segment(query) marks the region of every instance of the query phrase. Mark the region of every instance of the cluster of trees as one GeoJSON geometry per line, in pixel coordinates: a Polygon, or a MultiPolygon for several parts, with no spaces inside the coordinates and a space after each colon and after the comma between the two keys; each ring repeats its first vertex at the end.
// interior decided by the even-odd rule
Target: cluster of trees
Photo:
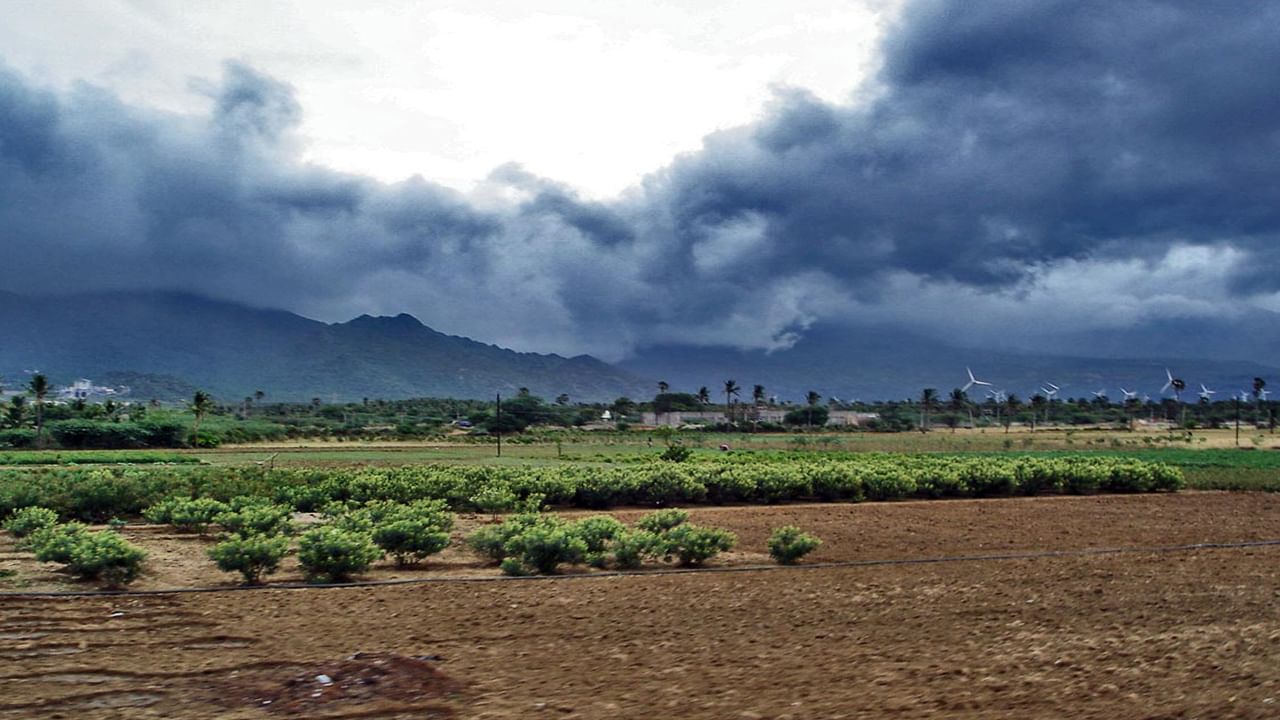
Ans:
{"type": "Polygon", "coordinates": [[[943,398],[935,388],[925,388],[918,398],[900,401],[848,402],[809,391],[802,403],[780,402],[760,384],[753,385],[749,394],[732,378],[714,393],[705,385],[693,393],[673,391],[667,382],[658,383],[656,396],[644,403],[621,397],[610,403],[575,403],[564,393],[549,402],[521,387],[514,396],[488,401],[428,398],[390,401],[365,398],[360,402],[328,403],[317,397],[306,403],[267,402],[267,393],[260,390],[236,403],[219,402],[202,390],[180,408],[161,408],[158,403],[124,403],[50,402],[51,387],[46,376],[35,374],[22,394],[14,396],[0,410],[0,449],[55,447],[71,449],[215,446],[221,443],[316,437],[360,439],[413,439],[435,437],[460,430],[480,434],[514,434],[532,427],[580,427],[597,423],[607,414],[620,430],[640,420],[641,413],[710,412],[720,416],[706,423],[707,429],[721,431],[771,431],[825,427],[832,411],[845,410],[875,415],[859,429],[893,432],[981,426],[1009,428],[1013,425],[1134,425],[1138,420],[1163,421],[1182,427],[1221,427],[1239,423],[1274,429],[1275,414],[1262,378],[1254,378],[1252,398],[1184,403],[1180,396],[1145,402],[1130,397],[1118,405],[1103,397],[1058,400],[1038,394],[1025,401],[1013,393],[974,401],[959,387],[943,398]],[[785,409],[780,422],[768,422],[763,411],[785,409]]]}
{"type": "Polygon", "coordinates": [[[1133,427],[1137,421],[1160,422],[1187,428],[1221,428],[1237,423],[1275,429],[1276,418],[1271,402],[1267,400],[1266,381],[1261,378],[1254,378],[1250,397],[1213,401],[1202,395],[1195,404],[1182,401],[1180,392],[1174,397],[1146,400],[1130,397],[1117,404],[1104,395],[1059,400],[1037,393],[1026,401],[1013,394],[988,397],[980,402],[972,400],[962,389],[955,388],[943,399],[935,388],[925,388],[917,400],[893,404],[899,407],[914,407],[921,431],[932,429],[936,423],[954,429],[959,426],[1002,426],[1007,430],[1014,423],[1036,427],[1042,425],[1113,425],[1133,427]]]}

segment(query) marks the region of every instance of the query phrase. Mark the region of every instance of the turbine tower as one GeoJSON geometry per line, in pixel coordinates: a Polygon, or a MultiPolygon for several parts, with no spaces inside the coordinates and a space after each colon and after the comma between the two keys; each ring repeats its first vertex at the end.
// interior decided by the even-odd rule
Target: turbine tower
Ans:
{"type": "Polygon", "coordinates": [[[1050,421],[1050,412],[1052,404],[1060,389],[1060,387],[1050,382],[1045,382],[1046,387],[1042,386],[1041,390],[1045,395],[1047,400],[1046,407],[1045,418],[1046,426],[1050,421]]]}

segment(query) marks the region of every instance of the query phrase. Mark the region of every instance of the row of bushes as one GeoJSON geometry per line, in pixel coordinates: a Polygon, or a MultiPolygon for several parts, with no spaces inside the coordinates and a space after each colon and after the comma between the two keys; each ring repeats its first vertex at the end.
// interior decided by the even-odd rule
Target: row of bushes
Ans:
{"type": "Polygon", "coordinates": [[[200,464],[200,459],[193,455],[170,452],[145,450],[125,451],[81,451],[15,452],[0,452],[0,466],[78,465],[137,465],[160,464],[200,464]]]}
{"type": "Polygon", "coordinates": [[[57,512],[41,507],[28,507],[17,511],[8,518],[3,527],[18,539],[19,547],[30,550],[39,561],[61,563],[64,570],[81,579],[102,582],[106,588],[120,588],[138,578],[146,553],[126,540],[113,529],[93,532],[80,522],[59,523],[57,512]]]}
{"type": "MultiPolygon", "coordinates": [[[[586,564],[600,568],[636,569],[646,560],[673,562],[692,568],[735,546],[736,536],[722,529],[700,527],[687,522],[688,512],[677,509],[660,510],[643,517],[631,529],[610,516],[594,516],[574,522],[540,512],[535,497],[527,509],[498,524],[479,529],[466,539],[469,546],[511,575],[552,574],[563,564],[586,564]]],[[[449,546],[454,517],[441,501],[420,501],[407,505],[378,501],[361,506],[336,505],[326,509],[327,522],[301,532],[297,545],[298,562],[310,582],[344,582],[379,558],[391,556],[399,567],[415,565],[449,546]]],[[[207,553],[222,571],[239,573],[247,584],[259,584],[265,576],[274,573],[290,550],[296,529],[290,508],[244,496],[226,504],[209,498],[165,500],[143,512],[150,521],[171,524],[180,531],[203,532],[216,525],[222,527],[222,538],[207,553]]],[[[11,514],[3,526],[41,561],[63,563],[65,570],[83,579],[102,580],[108,588],[121,587],[139,577],[145,553],[112,530],[92,532],[80,522],[59,523],[56,511],[28,506],[11,514]]],[[[781,564],[792,564],[819,546],[820,541],[792,526],[777,529],[768,541],[769,553],[781,564]]]]}
{"type": "Polygon", "coordinates": [[[698,503],[772,503],[807,499],[851,501],[944,497],[983,497],[1022,494],[1173,491],[1184,485],[1181,470],[1167,465],[1115,457],[982,457],[869,454],[846,460],[782,460],[753,463],[712,460],[677,463],[664,462],[605,468],[581,465],[534,467],[423,465],[394,468],[340,469],[279,469],[211,467],[175,468],[48,468],[0,470],[0,514],[33,504],[53,508],[65,517],[94,521],[137,515],[144,508],[170,496],[206,497],[224,501],[243,495],[264,497],[302,511],[316,511],[331,503],[384,500],[405,504],[420,500],[443,500],[452,510],[509,511],[531,496],[541,496],[549,505],[600,508],[622,505],[665,506],[698,503]]]}
{"type": "MultiPolygon", "coordinates": [[[[125,449],[182,447],[186,445],[190,434],[190,426],[168,421],[112,422],[79,419],[54,420],[45,424],[46,441],[51,439],[58,447],[69,449],[125,449]]],[[[37,445],[36,431],[24,427],[0,431],[0,448],[31,448],[37,445]]]]}

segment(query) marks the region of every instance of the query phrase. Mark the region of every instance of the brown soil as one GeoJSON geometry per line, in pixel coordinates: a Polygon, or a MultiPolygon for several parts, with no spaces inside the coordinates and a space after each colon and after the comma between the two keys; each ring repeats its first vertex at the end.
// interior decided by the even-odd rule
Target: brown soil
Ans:
{"type": "MultiPolygon", "coordinates": [[[[706,718],[965,717],[1074,718],[1280,717],[1280,546],[946,563],[501,582],[78,598],[0,597],[0,674],[0,717],[211,717],[459,717],[706,718]]],[[[814,560],[932,557],[995,552],[1240,541],[1280,537],[1280,496],[1197,493],[1180,495],[698,509],[694,521],[734,529],[746,553],[724,563],[759,562],[769,528],[794,522],[827,541],[814,560]]]]}

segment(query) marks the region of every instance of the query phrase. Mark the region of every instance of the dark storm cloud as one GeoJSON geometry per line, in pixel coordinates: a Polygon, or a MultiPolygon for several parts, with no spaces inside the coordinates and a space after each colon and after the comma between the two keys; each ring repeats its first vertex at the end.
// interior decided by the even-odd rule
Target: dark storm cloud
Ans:
{"type": "Polygon", "coordinates": [[[1280,21],[1280,6],[1191,3],[1017,3],[918,3],[909,7],[887,42],[882,97],[864,107],[828,108],[802,95],[789,98],[753,133],[732,132],[710,139],[707,152],[676,163],[665,191],[684,228],[718,222],[746,210],[764,213],[777,252],[761,255],[762,268],[824,267],[845,279],[868,277],[888,268],[981,285],[1002,285],[1018,280],[1033,263],[1089,256],[1115,245],[1237,241],[1261,250],[1274,241],[1279,222],[1280,76],[1261,69],[1280,66],[1280,47],[1271,31],[1280,21]]]}
{"type": "MultiPolygon", "coordinates": [[[[831,105],[800,89],[781,89],[760,123],[710,135],[699,152],[682,156],[615,201],[595,202],[513,165],[498,168],[477,192],[468,196],[418,178],[390,185],[301,163],[295,130],[303,114],[289,85],[232,62],[220,82],[197,88],[212,100],[207,117],[177,116],[131,107],[88,85],[58,96],[0,69],[0,222],[5,289],[28,292],[127,287],[177,288],[336,318],[361,312],[411,312],[444,329],[539,350],[588,351],[615,357],[637,344],[681,340],[769,347],[787,343],[811,321],[840,317],[852,306],[894,316],[893,287],[937,287],[1021,300],[1031,282],[1052,268],[1127,267],[1135,257],[1177,273],[1194,253],[1170,254],[1187,244],[1219,248],[1236,263],[1222,283],[1201,279],[1189,307],[1229,301],[1229,293],[1276,292],[1280,248],[1280,54],[1280,4],[1137,2],[918,2],[908,5],[884,42],[884,67],[868,101],[831,105]]],[[[1116,272],[1080,276],[1080,291],[1096,299],[1130,284],[1116,272]]]]}

